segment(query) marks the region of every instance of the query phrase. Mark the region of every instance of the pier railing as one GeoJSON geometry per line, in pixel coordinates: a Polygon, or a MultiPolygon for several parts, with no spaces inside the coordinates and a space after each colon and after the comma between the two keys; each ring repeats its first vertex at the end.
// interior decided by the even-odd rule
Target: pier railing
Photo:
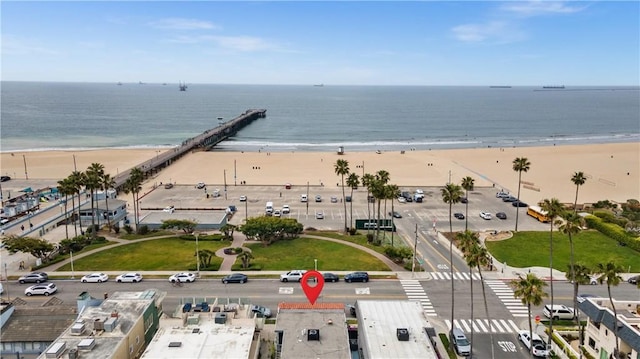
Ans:
{"type": "MultiPolygon", "coordinates": [[[[140,169],[143,173],[145,178],[152,174],[157,172],[166,167],[184,155],[196,150],[207,150],[224,140],[236,134],[237,132],[257,119],[266,117],[266,109],[249,109],[239,116],[229,121],[222,123],[215,127],[207,130],[197,136],[184,140],[180,146],[162,152],[158,152],[154,157],[141,163],[135,167],[140,169]]],[[[118,191],[122,190],[125,183],[129,177],[132,169],[128,169],[118,174],[114,177],[115,187],[118,191]]]]}

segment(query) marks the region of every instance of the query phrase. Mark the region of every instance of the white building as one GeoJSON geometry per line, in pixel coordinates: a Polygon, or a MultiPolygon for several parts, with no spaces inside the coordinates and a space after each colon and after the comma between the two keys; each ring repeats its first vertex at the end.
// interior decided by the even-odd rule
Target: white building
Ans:
{"type": "Polygon", "coordinates": [[[361,359],[385,359],[389,358],[406,359],[419,358],[423,359],[438,358],[436,351],[427,333],[427,328],[432,328],[425,315],[420,303],[415,301],[389,300],[357,300],[356,305],[356,314],[358,322],[358,341],[361,359]]]}
{"type": "MultiPolygon", "coordinates": [[[[585,330],[584,347],[593,357],[609,359],[615,351],[616,343],[614,332],[614,315],[609,298],[593,298],[589,297],[578,304],[579,309],[587,316],[588,322],[585,330]]],[[[631,359],[640,359],[640,301],[619,301],[614,299],[613,302],[615,306],[617,314],[617,335],[619,339],[619,349],[621,354],[620,358],[631,359]]]]}

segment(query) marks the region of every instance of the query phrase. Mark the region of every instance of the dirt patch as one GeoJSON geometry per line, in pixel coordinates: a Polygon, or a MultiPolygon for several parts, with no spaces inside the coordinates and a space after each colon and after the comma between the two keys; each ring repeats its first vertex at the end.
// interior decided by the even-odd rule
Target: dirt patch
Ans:
{"type": "Polygon", "coordinates": [[[488,241],[498,241],[507,239],[512,237],[512,235],[513,235],[511,231],[502,231],[495,233],[497,232],[491,231],[493,232],[487,232],[486,235],[485,240],[488,241]]]}

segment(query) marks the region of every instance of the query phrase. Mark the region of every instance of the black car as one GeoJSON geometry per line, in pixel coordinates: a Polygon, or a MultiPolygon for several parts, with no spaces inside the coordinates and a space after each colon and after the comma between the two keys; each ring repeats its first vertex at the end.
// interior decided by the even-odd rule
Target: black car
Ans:
{"type": "Polygon", "coordinates": [[[465,219],[465,217],[463,213],[454,213],[454,217],[461,220],[464,219],[465,219]]]}
{"type": "Polygon", "coordinates": [[[323,277],[325,282],[338,282],[339,280],[339,276],[333,273],[325,272],[327,273],[323,273],[323,277]]]}
{"type": "Polygon", "coordinates": [[[507,215],[503,212],[497,212],[495,216],[500,219],[504,220],[507,219],[507,215]]]}
{"type": "Polygon", "coordinates": [[[233,273],[222,278],[222,283],[226,284],[229,283],[246,283],[248,280],[248,276],[244,274],[240,273],[233,273]]]}
{"type": "Polygon", "coordinates": [[[6,182],[11,180],[11,177],[9,176],[0,176],[0,182],[6,182]]]}
{"type": "Polygon", "coordinates": [[[524,202],[516,200],[517,201],[512,202],[512,206],[517,207],[528,207],[528,204],[524,202]]]}
{"type": "Polygon", "coordinates": [[[627,282],[631,284],[637,284],[638,280],[640,280],[640,275],[635,275],[637,276],[633,276],[628,279],[627,282]]]}
{"type": "Polygon", "coordinates": [[[402,216],[399,212],[395,211],[387,213],[389,214],[389,215],[394,217],[395,218],[402,218],[402,216]]]}
{"type": "Polygon", "coordinates": [[[465,197],[461,197],[460,200],[460,202],[464,204],[468,203],[468,199],[465,197]]]}
{"type": "Polygon", "coordinates": [[[344,276],[344,280],[349,283],[354,282],[367,282],[369,281],[369,277],[367,272],[354,272],[348,274],[344,276]]]}
{"type": "Polygon", "coordinates": [[[18,280],[19,284],[30,283],[39,283],[48,281],[48,276],[46,273],[40,272],[32,272],[32,273],[21,276],[18,280]]]}

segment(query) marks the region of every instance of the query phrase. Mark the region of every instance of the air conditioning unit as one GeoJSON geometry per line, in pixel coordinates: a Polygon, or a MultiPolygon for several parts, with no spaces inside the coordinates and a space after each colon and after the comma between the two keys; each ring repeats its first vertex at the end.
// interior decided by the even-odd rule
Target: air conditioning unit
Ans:
{"type": "Polygon", "coordinates": [[[320,339],[319,329],[308,329],[307,332],[307,337],[308,341],[319,341],[320,339]]]}
{"type": "Polygon", "coordinates": [[[77,336],[82,335],[85,329],[85,323],[81,322],[77,323],[75,323],[71,328],[71,335],[73,335],[77,336]]]}
{"type": "Polygon", "coordinates": [[[409,341],[409,332],[407,328],[397,328],[397,339],[400,341],[409,341]]]}

